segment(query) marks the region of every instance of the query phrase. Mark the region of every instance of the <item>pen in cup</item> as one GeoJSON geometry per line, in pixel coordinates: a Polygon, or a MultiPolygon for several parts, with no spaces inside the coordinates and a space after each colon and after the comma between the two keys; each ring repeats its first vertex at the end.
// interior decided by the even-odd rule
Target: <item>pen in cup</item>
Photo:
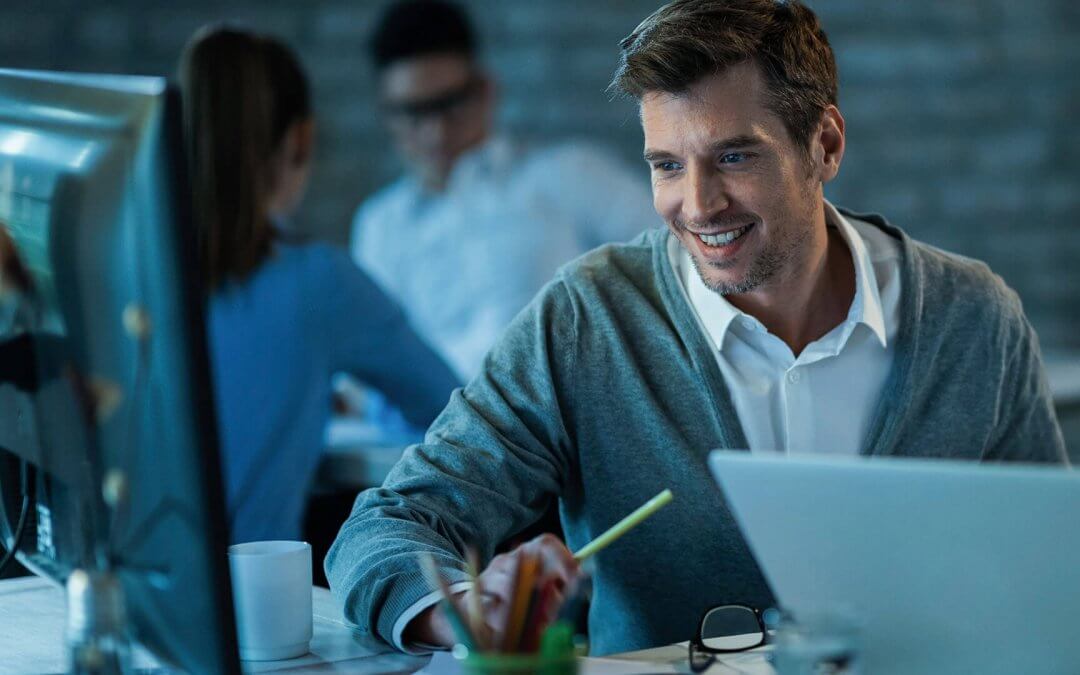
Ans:
{"type": "Polygon", "coordinates": [[[438,591],[441,596],[440,605],[444,612],[458,642],[470,650],[477,649],[477,644],[465,620],[453,603],[448,584],[439,573],[433,557],[429,552],[419,554],[420,566],[429,586],[438,591]]]}

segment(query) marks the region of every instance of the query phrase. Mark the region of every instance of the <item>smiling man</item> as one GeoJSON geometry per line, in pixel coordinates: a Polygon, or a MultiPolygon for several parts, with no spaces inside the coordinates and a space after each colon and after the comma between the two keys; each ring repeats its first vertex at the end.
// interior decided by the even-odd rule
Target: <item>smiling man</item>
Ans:
{"type": "Polygon", "coordinates": [[[456,393],[421,445],[411,448],[381,488],[362,494],[327,560],[328,576],[350,619],[399,647],[448,645],[453,638],[417,568],[416,552],[431,551],[466,607],[473,590],[461,561],[472,544],[488,559],[497,543],[526,526],[557,498],[568,545],[547,537],[493,560],[482,575],[488,622],[502,630],[513,569],[525,552],[539,554],[544,574],[562,584],[578,571],[568,551],[578,549],[664,487],[673,489],[675,502],[596,557],[589,627],[593,653],[602,654],[688,640],[703,609],[728,602],[767,608],[774,600],[705,465],[713,448],[745,448],[752,452],[940,457],[981,461],[1066,462],[1035,338],[1015,294],[983,264],[921,244],[876,216],[860,216],[835,208],[823,198],[823,186],[839,172],[846,145],[833,54],[816,16],[800,3],[766,0],[680,0],[660,8],[625,39],[613,87],[639,100],[656,211],[667,224],[627,244],[605,246],[563,268],[502,337],[477,380],[456,393]]]}

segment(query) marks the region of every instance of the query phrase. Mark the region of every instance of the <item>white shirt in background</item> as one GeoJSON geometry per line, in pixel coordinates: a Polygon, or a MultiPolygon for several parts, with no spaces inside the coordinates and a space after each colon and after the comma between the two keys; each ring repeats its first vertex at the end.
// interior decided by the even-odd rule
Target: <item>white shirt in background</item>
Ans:
{"type": "Polygon", "coordinates": [[[901,243],[875,227],[843,216],[826,201],[826,222],[837,229],[851,250],[855,270],[856,292],[847,318],[827,334],[808,345],[797,358],[783,341],[768,332],[757,319],[739,310],[705,286],[683,246],[672,236],[668,255],[699,322],[714,350],[751,451],[856,455],[860,453],[891,367],[899,318],[901,243]]]}
{"type": "Polygon", "coordinates": [[[352,255],[405,309],[411,323],[466,382],[479,372],[484,356],[508,323],[554,275],[558,267],[604,242],[625,240],[657,224],[645,175],[637,176],[593,147],[567,144],[528,152],[499,136],[459,160],[443,193],[428,193],[411,177],[402,178],[364,202],[354,216],[352,236],[352,255]]]}

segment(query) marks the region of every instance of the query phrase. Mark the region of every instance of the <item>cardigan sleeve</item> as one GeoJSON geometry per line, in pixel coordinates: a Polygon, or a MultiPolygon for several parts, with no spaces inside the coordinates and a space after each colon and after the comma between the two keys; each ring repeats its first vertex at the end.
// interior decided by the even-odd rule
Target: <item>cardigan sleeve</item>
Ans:
{"type": "Polygon", "coordinates": [[[571,404],[575,322],[574,309],[562,284],[555,280],[514,321],[486,359],[481,373],[464,389],[455,391],[447,407],[429,430],[423,443],[409,448],[381,487],[361,493],[325,561],[330,586],[349,620],[390,644],[398,617],[429,592],[417,563],[418,552],[431,552],[449,584],[466,580],[464,557],[467,546],[475,547],[485,561],[491,558],[497,545],[537,520],[562,490],[575,453],[573,440],[562,420],[571,404]]]}
{"type": "Polygon", "coordinates": [[[1014,295],[1017,312],[1005,326],[1005,366],[1002,377],[997,423],[983,459],[990,460],[1069,464],[1061,431],[1057,420],[1036,334],[1019,307],[1019,301],[1014,295]]]}

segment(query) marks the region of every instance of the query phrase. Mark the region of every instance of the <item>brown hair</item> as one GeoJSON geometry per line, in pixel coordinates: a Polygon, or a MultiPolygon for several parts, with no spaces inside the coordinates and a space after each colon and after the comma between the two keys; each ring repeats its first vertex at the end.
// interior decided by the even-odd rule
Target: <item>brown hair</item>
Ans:
{"type": "Polygon", "coordinates": [[[767,85],[765,106],[780,118],[797,145],[805,149],[825,107],[837,102],[837,72],[832,49],[816,15],[797,0],[675,0],[657,10],[621,41],[620,61],[609,89],[639,99],[648,92],[683,94],[699,79],[752,59],[759,66],[767,85]]]}
{"type": "Polygon", "coordinates": [[[308,84],[296,56],[285,45],[272,38],[228,27],[209,27],[199,31],[185,48],[179,69],[184,101],[184,120],[192,177],[193,198],[202,267],[208,290],[213,290],[229,280],[241,280],[253,272],[269,255],[275,234],[266,208],[274,183],[272,157],[290,126],[311,116],[308,84]]]}

